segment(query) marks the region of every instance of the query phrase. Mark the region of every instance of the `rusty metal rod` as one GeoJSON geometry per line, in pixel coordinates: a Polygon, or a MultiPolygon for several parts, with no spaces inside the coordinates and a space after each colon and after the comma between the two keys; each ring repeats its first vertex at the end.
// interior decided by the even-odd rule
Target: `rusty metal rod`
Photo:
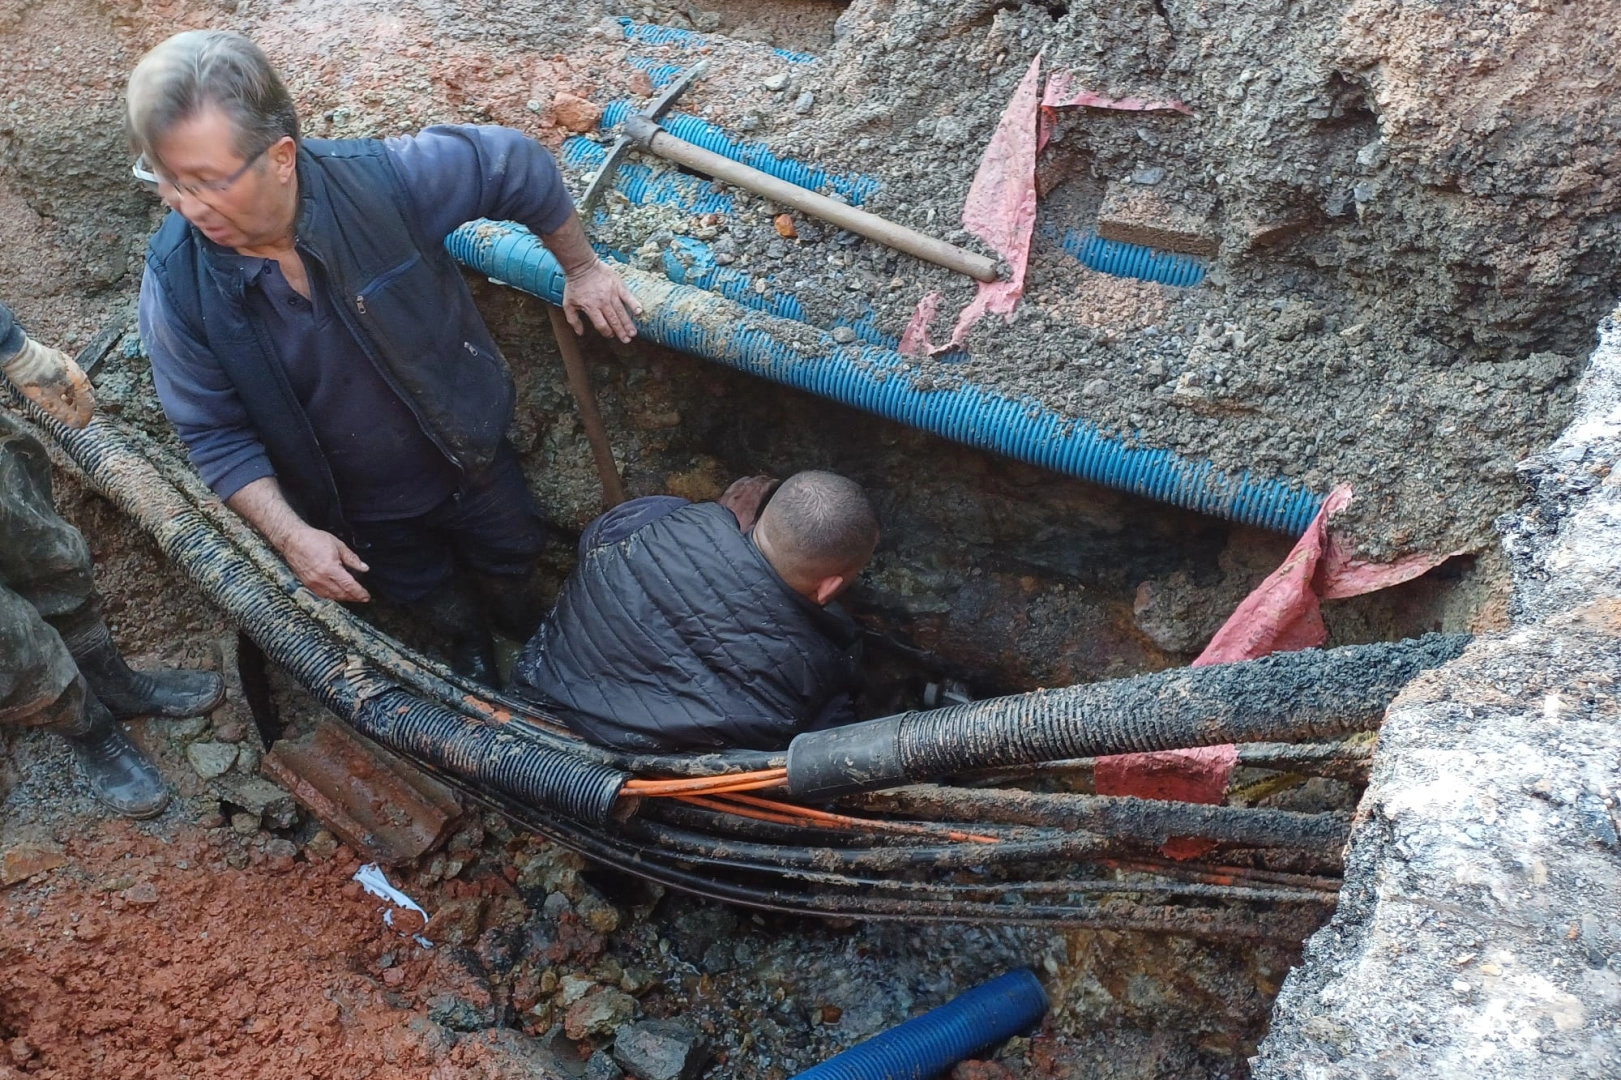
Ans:
{"type": "Polygon", "coordinates": [[[605,510],[626,502],[626,496],[579,344],[578,338],[560,308],[547,303],[547,309],[570,387],[573,393],[603,488],[605,510]]]}

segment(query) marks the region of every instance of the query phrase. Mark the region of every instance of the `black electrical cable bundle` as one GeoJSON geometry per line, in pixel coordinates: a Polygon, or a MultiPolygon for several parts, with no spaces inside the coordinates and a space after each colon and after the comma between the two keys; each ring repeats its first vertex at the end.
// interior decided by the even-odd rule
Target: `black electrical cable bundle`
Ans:
{"type": "MultiPolygon", "coordinates": [[[[748,753],[630,755],[591,746],[521,702],[492,696],[304,589],[269,546],[222,504],[168,451],[116,421],[101,419],[83,432],[39,423],[97,487],[152,534],[166,554],[267,653],[325,705],[358,729],[526,827],[607,865],[711,898],[801,914],[1050,925],[1157,931],[1231,938],[1301,938],[1317,925],[1334,896],[1332,880],[1228,867],[1135,868],[1128,860],[1174,836],[1193,835],[1230,849],[1337,850],[1347,828],[1342,817],[977,789],[911,787],[859,797],[823,810],[783,800],[792,755],[748,753]],[[1089,865],[1091,876],[1062,877],[1089,865]]],[[[1005,742],[981,760],[974,752],[951,754],[925,735],[938,729],[948,741],[987,710],[963,706],[893,719],[902,759],[952,771],[1007,761],[1005,742]]],[[[1076,757],[1071,707],[1051,733],[1021,752],[1076,757]]],[[[1015,716],[1021,699],[1001,699],[989,710],[1015,716]]],[[[1410,674],[1399,662],[1378,688],[1410,674]]]]}

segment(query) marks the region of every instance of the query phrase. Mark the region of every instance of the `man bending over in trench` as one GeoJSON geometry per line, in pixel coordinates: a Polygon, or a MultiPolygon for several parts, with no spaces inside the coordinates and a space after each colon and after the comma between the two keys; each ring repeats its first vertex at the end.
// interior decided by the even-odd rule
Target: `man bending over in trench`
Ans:
{"type": "Polygon", "coordinates": [[[578,333],[585,315],[602,334],[629,341],[640,306],[590,247],[552,156],[518,131],[498,127],[442,126],[386,141],[304,139],[291,96],[261,50],[245,37],[222,31],[187,31],[160,44],[141,60],[128,81],[127,128],[137,158],[133,171],[173,210],[150,242],[138,311],[159,397],[204,480],[278,549],[307,587],[326,599],[365,603],[374,594],[412,608],[451,637],[453,667],[489,683],[497,678],[485,616],[520,641],[533,631],[541,612],[520,602],[545,534],[506,433],[516,400],[511,375],[443,241],[454,228],[480,217],[515,220],[537,233],[565,270],[564,312],[578,333]]]}
{"type": "Polygon", "coordinates": [[[859,628],[834,600],[865,568],[879,539],[878,519],[864,491],[852,481],[830,472],[799,472],[777,486],[766,476],[739,480],[715,503],[692,503],[669,495],[630,500],[595,520],[580,539],[580,562],[518,664],[513,690],[558,715],[573,731],[592,742],[637,752],[711,747],[781,750],[797,734],[854,721],[853,694],[859,684],[859,628]]]}
{"type": "MultiPolygon", "coordinates": [[[[180,718],[204,714],[224,700],[224,684],[216,673],[197,671],[134,672],[122,661],[103,619],[84,537],[55,513],[46,451],[8,412],[0,408],[0,726],[41,726],[65,738],[98,799],[118,814],[138,819],[158,814],[169,798],[158,770],[124,732],[114,717],[151,715],[180,718]]],[[[0,372],[44,411],[72,429],[89,424],[94,402],[88,381],[71,359],[28,338],[5,305],[0,303],[0,372]]]]}

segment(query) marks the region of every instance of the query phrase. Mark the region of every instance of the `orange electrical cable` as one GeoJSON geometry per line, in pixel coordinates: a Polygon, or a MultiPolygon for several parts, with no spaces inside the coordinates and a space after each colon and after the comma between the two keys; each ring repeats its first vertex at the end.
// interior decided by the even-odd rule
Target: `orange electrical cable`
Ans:
{"type": "Polygon", "coordinates": [[[753,790],[781,786],[786,782],[787,771],[784,767],[715,776],[673,779],[634,779],[626,782],[621,791],[622,795],[650,797],[673,797],[685,795],[700,795],[753,790]]]}
{"type": "Polygon", "coordinates": [[[832,826],[859,828],[912,835],[925,835],[942,836],[954,842],[999,843],[998,837],[963,832],[953,829],[942,830],[925,824],[864,818],[838,814],[807,807],[738,794],[728,794],[716,801],[743,804],[832,826]]]}

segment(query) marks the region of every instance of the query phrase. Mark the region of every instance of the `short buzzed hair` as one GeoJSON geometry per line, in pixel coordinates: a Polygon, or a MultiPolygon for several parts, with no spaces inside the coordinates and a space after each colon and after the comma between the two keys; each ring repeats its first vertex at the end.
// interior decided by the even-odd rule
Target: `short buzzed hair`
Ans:
{"type": "Polygon", "coordinates": [[[211,106],[219,108],[231,120],[237,136],[236,152],[245,159],[262,151],[283,137],[300,138],[299,119],[292,98],[263,51],[252,40],[239,33],[215,30],[196,30],[177,33],[149,51],[132,71],[127,90],[126,129],[132,149],[156,162],[155,146],[170,130],[211,106]]]}
{"type": "Polygon", "coordinates": [[[827,576],[862,568],[871,557],[879,537],[879,522],[873,506],[860,485],[840,475],[825,471],[802,471],[785,480],[761,511],[761,522],[766,525],[776,554],[805,574],[827,576]]]}

